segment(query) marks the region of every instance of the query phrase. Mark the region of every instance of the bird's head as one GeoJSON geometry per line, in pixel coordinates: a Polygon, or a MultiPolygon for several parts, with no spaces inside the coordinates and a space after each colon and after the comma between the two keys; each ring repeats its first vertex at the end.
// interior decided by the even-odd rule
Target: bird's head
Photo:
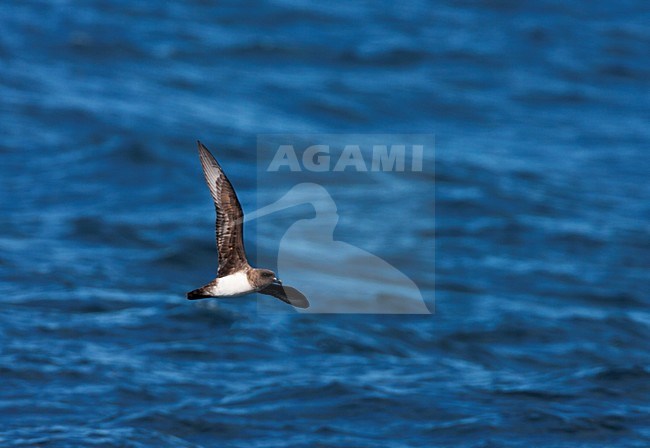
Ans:
{"type": "Polygon", "coordinates": [[[253,286],[257,289],[261,289],[267,286],[272,283],[282,284],[282,282],[278,279],[276,275],[273,271],[266,269],[253,269],[249,271],[249,280],[252,286],[253,286]]]}

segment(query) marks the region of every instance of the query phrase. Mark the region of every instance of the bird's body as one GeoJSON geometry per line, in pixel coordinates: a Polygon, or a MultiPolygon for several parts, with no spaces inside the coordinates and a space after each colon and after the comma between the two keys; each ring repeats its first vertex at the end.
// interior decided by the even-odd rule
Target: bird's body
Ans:
{"type": "Polygon", "coordinates": [[[216,160],[204,145],[198,142],[200,159],[206,181],[210,190],[215,206],[217,215],[216,226],[216,236],[219,261],[217,276],[213,281],[202,287],[188,293],[187,298],[192,300],[213,297],[235,297],[257,292],[275,297],[298,308],[307,308],[309,303],[306,297],[296,289],[288,286],[283,286],[276,276],[274,272],[267,269],[258,269],[251,267],[247,260],[243,243],[243,212],[234,189],[216,160]]]}
{"type": "MultiPolygon", "coordinates": [[[[236,297],[252,293],[256,291],[248,280],[246,273],[242,272],[237,272],[215,280],[202,288],[202,293],[207,297],[236,297]]],[[[203,297],[195,297],[199,299],[203,297]]]]}
{"type": "Polygon", "coordinates": [[[242,272],[239,272],[217,279],[216,283],[210,292],[216,297],[235,297],[251,293],[256,291],[248,280],[246,273],[242,272]]]}

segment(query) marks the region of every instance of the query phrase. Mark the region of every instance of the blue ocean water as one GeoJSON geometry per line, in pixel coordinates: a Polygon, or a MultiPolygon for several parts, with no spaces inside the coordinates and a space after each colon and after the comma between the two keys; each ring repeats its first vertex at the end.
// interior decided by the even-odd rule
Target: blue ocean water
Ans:
{"type": "MultiPolygon", "coordinates": [[[[650,446],[650,237],[650,13],[645,2],[470,1],[454,2],[220,2],[4,1],[0,8],[0,445],[4,446],[164,446],[355,447],[650,446]],[[256,135],[272,133],[432,133],[436,139],[436,153],[427,152],[421,173],[387,173],[374,183],[342,185],[351,200],[342,210],[337,236],[396,264],[417,283],[434,315],[259,315],[254,299],[187,302],[184,293],[209,281],[214,271],[213,212],[196,157],[195,140],[199,137],[219,156],[247,209],[253,208],[257,197],[256,135]]],[[[279,218],[259,225],[271,232],[287,223],[279,218]]],[[[252,232],[246,245],[258,244],[252,232]]]]}

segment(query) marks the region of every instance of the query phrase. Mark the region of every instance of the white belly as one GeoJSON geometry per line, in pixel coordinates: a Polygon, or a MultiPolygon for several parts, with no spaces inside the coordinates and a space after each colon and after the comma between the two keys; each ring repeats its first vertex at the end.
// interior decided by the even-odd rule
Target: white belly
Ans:
{"type": "Polygon", "coordinates": [[[215,296],[237,296],[247,294],[253,292],[253,289],[249,283],[245,272],[239,272],[218,279],[217,284],[213,291],[214,291],[215,296]]]}

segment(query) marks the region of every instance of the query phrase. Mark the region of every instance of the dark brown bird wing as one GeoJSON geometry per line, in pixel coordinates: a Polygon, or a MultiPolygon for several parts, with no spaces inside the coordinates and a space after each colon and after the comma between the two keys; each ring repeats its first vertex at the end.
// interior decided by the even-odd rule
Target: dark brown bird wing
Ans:
{"type": "Polygon", "coordinates": [[[259,293],[273,296],[295,307],[302,308],[309,308],[309,301],[300,291],[290,286],[286,286],[272,282],[271,284],[260,290],[259,293]]]}
{"type": "Polygon", "coordinates": [[[198,142],[199,155],[205,178],[214,202],[216,210],[216,240],[219,258],[218,277],[223,277],[238,271],[248,266],[243,241],[243,212],[235,191],[219,164],[209,151],[202,143],[198,142]]]}

